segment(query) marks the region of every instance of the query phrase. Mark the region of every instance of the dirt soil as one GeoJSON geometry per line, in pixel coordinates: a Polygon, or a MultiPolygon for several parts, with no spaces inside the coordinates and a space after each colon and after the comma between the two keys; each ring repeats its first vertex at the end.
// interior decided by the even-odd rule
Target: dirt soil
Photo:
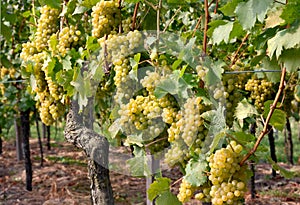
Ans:
{"type": "MultiPolygon", "coordinates": [[[[44,158],[44,166],[40,167],[39,152],[38,146],[36,140],[31,140],[31,156],[33,164],[33,191],[26,191],[25,186],[25,180],[24,161],[16,161],[16,153],[14,143],[3,142],[3,153],[0,157],[0,205],[86,205],[90,204],[89,189],[89,182],[87,172],[85,157],[83,152],[66,143],[62,143],[58,144],[49,151],[45,149],[44,158]]],[[[251,199],[249,192],[245,197],[247,205],[300,205],[300,177],[296,177],[292,179],[288,180],[280,176],[271,179],[271,171],[270,166],[263,164],[257,165],[256,182],[256,191],[257,189],[256,199],[251,199]]],[[[115,204],[120,205],[139,205],[146,204],[146,182],[144,178],[130,177],[130,176],[112,171],[110,174],[112,186],[114,192],[115,204]]],[[[163,171],[163,175],[171,178],[174,182],[181,177],[179,169],[167,169],[163,171]]],[[[299,165],[291,167],[284,164],[285,168],[300,169],[299,165]]],[[[193,200],[187,204],[197,205],[202,203],[193,200]]],[[[179,182],[174,186],[174,192],[178,191],[179,182]]]]}

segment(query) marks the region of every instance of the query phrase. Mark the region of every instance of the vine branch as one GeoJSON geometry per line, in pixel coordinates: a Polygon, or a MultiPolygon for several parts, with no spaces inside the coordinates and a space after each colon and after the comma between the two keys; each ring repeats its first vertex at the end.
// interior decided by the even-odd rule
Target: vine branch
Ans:
{"type": "Polygon", "coordinates": [[[132,30],[135,30],[136,26],[136,20],[139,6],[139,2],[138,1],[135,5],[134,11],[132,19],[132,30]]]}
{"type": "Polygon", "coordinates": [[[203,47],[203,52],[206,53],[207,49],[207,34],[209,19],[209,13],[208,6],[209,8],[208,1],[209,0],[204,0],[205,12],[205,19],[204,32],[203,47]]]}
{"type": "Polygon", "coordinates": [[[284,88],[284,81],[286,73],[286,69],[284,66],[281,73],[281,78],[279,88],[277,92],[276,96],[273,103],[270,108],[270,110],[265,121],[263,129],[260,134],[254,146],[246,156],[241,160],[240,165],[242,166],[245,162],[251,155],[255,153],[263,138],[268,132],[268,128],[269,122],[275,109],[276,109],[277,102],[279,101],[279,98],[284,88]]]}
{"type": "Polygon", "coordinates": [[[245,42],[248,38],[249,37],[249,33],[247,33],[244,38],[243,38],[241,43],[238,48],[234,54],[233,58],[232,58],[230,67],[231,67],[235,64],[237,60],[238,54],[240,51],[245,42]]]}

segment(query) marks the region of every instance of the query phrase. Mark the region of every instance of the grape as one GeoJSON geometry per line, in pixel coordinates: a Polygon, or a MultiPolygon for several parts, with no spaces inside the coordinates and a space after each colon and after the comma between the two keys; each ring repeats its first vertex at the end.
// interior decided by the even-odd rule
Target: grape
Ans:
{"type": "Polygon", "coordinates": [[[179,194],[177,196],[178,200],[183,203],[186,202],[191,198],[195,188],[188,182],[184,179],[183,179],[180,185],[179,192],[179,194]]]}
{"type": "Polygon", "coordinates": [[[255,107],[260,111],[263,111],[264,109],[264,102],[271,98],[274,91],[272,90],[273,84],[265,79],[256,79],[254,75],[254,78],[249,79],[245,86],[245,90],[248,91],[250,91],[250,100],[251,98],[254,102],[255,107]]]}
{"type": "Polygon", "coordinates": [[[240,174],[239,172],[240,168],[239,162],[242,156],[240,154],[242,151],[243,147],[235,142],[236,141],[231,141],[227,147],[217,150],[214,154],[210,155],[207,159],[209,163],[210,170],[210,174],[208,178],[212,185],[210,191],[211,201],[213,205],[224,204],[229,204],[238,203],[242,198],[246,190],[245,182],[238,178],[240,174]]]}
{"type": "Polygon", "coordinates": [[[116,31],[121,20],[121,16],[118,1],[115,0],[107,1],[102,0],[96,4],[92,9],[92,27],[93,25],[92,36],[93,36],[97,38],[100,38],[107,34],[109,34],[113,31],[116,31]]]}

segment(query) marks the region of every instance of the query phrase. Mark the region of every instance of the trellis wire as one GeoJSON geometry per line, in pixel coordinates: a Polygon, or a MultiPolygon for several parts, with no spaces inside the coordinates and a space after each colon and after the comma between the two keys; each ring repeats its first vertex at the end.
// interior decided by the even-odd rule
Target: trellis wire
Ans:
{"type": "Polygon", "coordinates": [[[247,73],[251,73],[266,72],[281,72],[281,70],[253,70],[255,71],[251,70],[247,70],[243,71],[225,71],[224,74],[234,74],[247,73]]]}

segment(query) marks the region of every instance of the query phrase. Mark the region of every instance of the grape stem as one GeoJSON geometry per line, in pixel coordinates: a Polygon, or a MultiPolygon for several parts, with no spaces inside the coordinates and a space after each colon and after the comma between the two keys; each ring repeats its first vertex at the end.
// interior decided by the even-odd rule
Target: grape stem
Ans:
{"type": "Polygon", "coordinates": [[[273,113],[276,108],[277,103],[284,88],[284,81],[286,73],[286,68],[284,67],[282,68],[280,84],[275,98],[273,103],[270,108],[270,110],[267,116],[263,129],[260,134],[254,146],[246,156],[241,160],[240,165],[242,166],[251,155],[255,153],[263,138],[269,131],[268,129],[268,125],[272,116],[273,113]]]}
{"type": "Polygon", "coordinates": [[[192,37],[194,37],[195,36],[196,32],[199,27],[201,23],[202,18],[202,14],[198,19],[197,23],[194,29],[192,37]]]}
{"type": "MultiPolygon", "coordinates": [[[[165,32],[171,23],[175,21],[174,20],[177,15],[181,9],[183,7],[180,6],[175,12],[174,14],[170,20],[166,25],[163,31],[164,32],[165,32]]],[[[196,26],[197,28],[197,25],[196,26]]]]}
{"type": "Polygon", "coordinates": [[[203,52],[206,53],[207,47],[207,34],[209,19],[209,12],[208,7],[209,9],[208,0],[204,0],[205,14],[205,20],[204,31],[203,46],[203,52]]]}
{"type": "Polygon", "coordinates": [[[247,33],[244,38],[243,38],[241,43],[238,48],[234,54],[233,58],[232,58],[230,67],[231,67],[236,63],[238,55],[241,49],[245,42],[248,38],[249,37],[249,33],[247,33]]]}
{"type": "Polygon", "coordinates": [[[138,1],[135,5],[134,12],[132,19],[132,30],[135,30],[136,26],[136,19],[138,11],[139,6],[139,2],[138,1]]]}

